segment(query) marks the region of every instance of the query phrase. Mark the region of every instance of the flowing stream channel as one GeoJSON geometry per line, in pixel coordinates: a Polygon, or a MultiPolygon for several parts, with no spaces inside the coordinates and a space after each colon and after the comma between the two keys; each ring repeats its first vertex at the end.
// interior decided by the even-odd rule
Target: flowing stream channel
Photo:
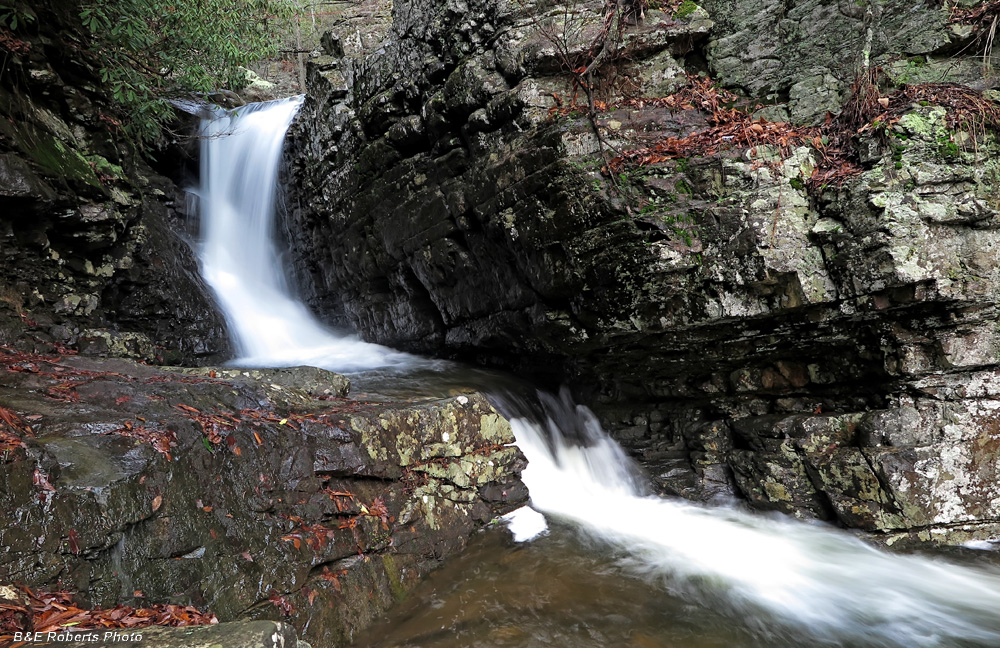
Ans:
{"type": "MultiPolygon", "coordinates": [[[[977,552],[978,558],[896,554],[880,550],[834,527],[722,507],[706,507],[647,494],[641,471],[603,430],[593,414],[564,395],[540,394],[530,407],[494,383],[495,402],[511,420],[518,444],[530,462],[523,477],[531,492],[531,507],[513,513],[502,524],[474,539],[468,550],[433,574],[388,619],[358,639],[358,646],[456,647],[461,646],[694,648],[831,646],[997,648],[1000,644],[1000,573],[992,552],[977,552]]],[[[311,365],[351,375],[364,388],[393,381],[399,389],[427,390],[427,375],[439,375],[438,389],[467,380],[481,383],[492,374],[416,357],[326,329],[290,291],[276,243],[274,217],[283,138],[302,100],[296,98],[248,106],[204,121],[199,202],[202,226],[201,261],[204,275],[218,297],[240,351],[239,365],[271,366],[311,365]]]]}

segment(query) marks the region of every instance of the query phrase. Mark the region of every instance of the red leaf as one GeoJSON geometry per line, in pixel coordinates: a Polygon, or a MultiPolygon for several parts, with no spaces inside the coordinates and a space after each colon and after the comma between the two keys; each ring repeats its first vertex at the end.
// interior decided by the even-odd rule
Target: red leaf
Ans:
{"type": "Polygon", "coordinates": [[[74,528],[69,530],[68,536],[68,540],[70,551],[75,555],[79,555],[80,551],[78,540],[78,535],[74,528]]]}

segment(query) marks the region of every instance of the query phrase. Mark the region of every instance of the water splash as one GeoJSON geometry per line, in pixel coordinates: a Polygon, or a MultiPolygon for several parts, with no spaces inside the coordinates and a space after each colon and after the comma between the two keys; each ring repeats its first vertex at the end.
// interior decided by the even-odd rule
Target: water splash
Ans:
{"type": "Polygon", "coordinates": [[[706,508],[685,502],[643,495],[630,461],[619,446],[603,432],[592,411],[573,404],[565,393],[561,399],[543,396],[543,421],[515,416],[511,421],[519,446],[530,462],[522,477],[530,491],[532,507],[552,517],[578,525],[586,535],[623,553],[627,566],[713,608],[722,609],[746,622],[754,618],[762,634],[805,635],[822,645],[926,648],[1000,646],[1000,574],[921,556],[893,554],[871,547],[853,536],[825,525],[805,523],[777,516],[756,515],[730,508],[706,508]]]}
{"type": "MultiPolygon", "coordinates": [[[[592,412],[567,400],[543,397],[543,416],[511,417],[518,443],[530,462],[523,477],[531,492],[533,506],[548,515],[571,522],[604,546],[611,545],[629,568],[740,619],[764,619],[762,633],[807,634],[813,643],[836,646],[930,648],[1000,646],[1000,574],[922,557],[897,555],[876,550],[851,536],[823,526],[646,496],[637,471],[620,447],[603,432],[592,412]]],[[[431,362],[325,329],[289,291],[273,239],[277,178],[284,135],[302,100],[296,98],[245,107],[203,122],[201,209],[204,242],[201,257],[204,275],[218,297],[237,342],[243,365],[274,366],[312,365],[342,372],[377,367],[434,367],[431,362]]],[[[527,537],[542,530],[538,519],[522,515],[514,523],[527,537]]]]}
{"type": "Polygon", "coordinates": [[[203,275],[216,294],[241,354],[236,364],[247,366],[285,366],[310,365],[336,371],[352,371],[385,366],[406,367],[428,364],[417,357],[363,341],[352,335],[339,335],[322,326],[301,302],[291,295],[274,241],[274,222],[281,154],[285,135],[302,101],[302,96],[277,101],[253,104],[231,111],[222,111],[213,118],[201,122],[201,186],[198,190],[203,241],[200,257],[203,275]]]}

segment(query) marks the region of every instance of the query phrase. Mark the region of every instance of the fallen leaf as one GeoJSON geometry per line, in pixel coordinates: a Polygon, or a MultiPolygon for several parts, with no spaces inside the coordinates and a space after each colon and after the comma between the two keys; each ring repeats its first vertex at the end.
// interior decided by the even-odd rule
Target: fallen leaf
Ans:
{"type": "Polygon", "coordinates": [[[162,495],[157,495],[152,501],[152,510],[155,512],[161,507],[162,503],[162,495]]]}
{"type": "Polygon", "coordinates": [[[202,509],[205,512],[211,512],[213,509],[213,507],[211,506],[203,506],[202,509]]]}
{"type": "Polygon", "coordinates": [[[71,553],[75,555],[79,555],[80,551],[78,540],[78,535],[75,529],[70,529],[68,535],[68,542],[71,553]]]}
{"type": "Polygon", "coordinates": [[[246,560],[250,562],[254,562],[253,558],[249,552],[245,551],[241,553],[241,556],[246,560]]]}
{"type": "Polygon", "coordinates": [[[890,101],[888,97],[882,97],[878,99],[878,102],[882,107],[887,108],[889,105],[890,101]]]}

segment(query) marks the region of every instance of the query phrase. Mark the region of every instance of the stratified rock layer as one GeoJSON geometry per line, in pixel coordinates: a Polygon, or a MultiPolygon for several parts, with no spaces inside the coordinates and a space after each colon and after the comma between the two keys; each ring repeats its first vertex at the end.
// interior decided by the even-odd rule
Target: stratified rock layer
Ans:
{"type": "Polygon", "coordinates": [[[346,399],[347,380],[317,369],[168,371],[121,360],[43,357],[0,352],[0,396],[4,450],[0,455],[0,502],[9,522],[0,529],[0,581],[20,583],[44,591],[71,590],[82,604],[97,607],[167,603],[193,604],[227,621],[239,618],[286,620],[317,646],[344,645],[444,557],[462,547],[471,531],[526,500],[526,491],[518,476],[524,462],[508,425],[478,393],[437,400],[379,403],[346,399]]]}
{"type": "MultiPolygon", "coordinates": [[[[603,4],[551,5],[425,0],[395,3],[394,24],[383,48],[362,58],[320,57],[310,66],[310,93],[293,133],[289,154],[295,201],[285,225],[305,295],[329,321],[355,326],[369,339],[425,352],[457,355],[573,384],[666,491],[698,499],[741,497],[758,507],[831,520],[898,539],[958,541],[997,534],[997,370],[997,157],[993,135],[949,128],[945,108],[926,102],[906,106],[900,120],[871,126],[859,140],[865,171],[841,187],[805,188],[822,154],[812,147],[737,149],[721,141],[712,155],[662,161],[609,177],[599,171],[616,152],[691,133],[714,119],[700,104],[620,103],[621,95],[661,95],[685,85],[688,72],[707,71],[756,98],[781,103],[762,112],[813,122],[845,98],[857,65],[888,62],[901,52],[925,57],[911,67],[937,69],[944,52],[969,44],[970,28],[949,24],[946,10],[928,6],[836,10],[806,2],[756,8],[789,16],[770,46],[766,26],[745,3],[713,2],[672,16],[653,10],[623,31],[614,65],[599,66],[597,114],[591,123],[583,91],[569,82],[569,68],[591,62],[603,4]],[[853,46],[843,65],[817,53],[817,44],[833,38],[853,46]]],[[[991,84],[962,59],[935,80],[991,84]]]]}
{"type": "Polygon", "coordinates": [[[88,59],[75,3],[32,2],[33,22],[15,35],[3,29],[0,47],[5,63],[0,85],[0,344],[46,351],[63,344],[93,355],[125,356],[166,363],[196,364],[227,359],[231,349],[223,320],[198,273],[197,264],[188,242],[182,239],[185,196],[172,182],[153,171],[140,157],[123,132],[113,107],[100,89],[98,65],[88,59]]]}

